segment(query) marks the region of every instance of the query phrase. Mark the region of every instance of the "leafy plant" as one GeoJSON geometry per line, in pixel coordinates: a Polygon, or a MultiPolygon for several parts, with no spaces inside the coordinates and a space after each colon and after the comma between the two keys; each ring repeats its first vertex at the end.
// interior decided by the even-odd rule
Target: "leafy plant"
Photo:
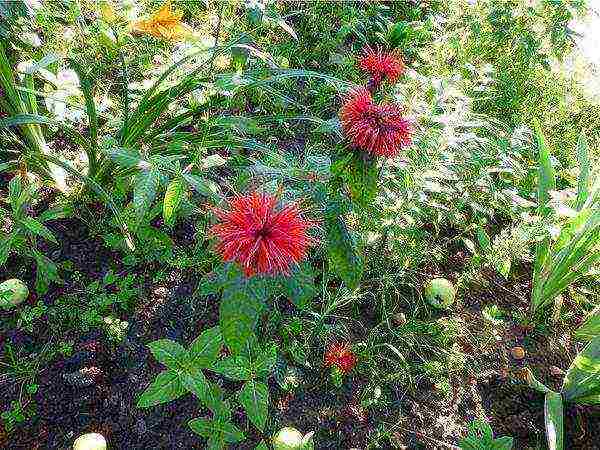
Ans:
{"type": "Polygon", "coordinates": [[[48,290],[49,282],[61,282],[56,264],[40,251],[37,244],[40,239],[58,244],[57,237],[43,224],[47,221],[65,217],[68,213],[68,209],[61,207],[48,209],[37,218],[33,217],[30,211],[30,204],[35,194],[35,186],[19,175],[13,177],[9,183],[8,196],[4,201],[9,208],[7,216],[8,224],[8,231],[0,231],[0,265],[4,265],[11,254],[24,255],[36,261],[36,289],[38,293],[43,294],[48,290]]]}
{"type": "Polygon", "coordinates": [[[206,379],[203,370],[209,370],[235,381],[245,382],[236,395],[237,401],[244,408],[249,419],[259,430],[264,431],[268,414],[268,387],[261,379],[269,375],[276,361],[275,347],[271,346],[264,348],[258,345],[254,336],[232,341],[230,335],[228,341],[231,355],[222,359],[218,359],[224,339],[218,326],[203,332],[190,346],[187,350],[177,343],[166,339],[150,343],[149,348],[156,359],[167,367],[141,395],[138,400],[138,407],[149,407],[174,400],[189,392],[193,393],[213,414],[213,419],[194,419],[189,422],[190,428],[199,435],[208,439],[208,448],[222,448],[228,443],[236,443],[245,439],[244,434],[230,422],[231,412],[229,401],[223,399],[223,393],[219,387],[206,379]]]}
{"type": "MultiPolygon", "coordinates": [[[[591,268],[600,260],[600,204],[597,197],[600,192],[600,183],[596,182],[594,187],[590,190],[588,150],[585,136],[581,135],[578,145],[578,153],[581,165],[576,207],[576,213],[562,226],[557,241],[551,242],[550,236],[546,233],[536,247],[533,280],[531,309],[535,314],[547,308],[552,301],[571,284],[586,275],[591,268]]],[[[538,215],[547,221],[553,211],[549,205],[550,192],[555,186],[555,177],[550,158],[550,152],[538,125],[536,132],[539,151],[538,215]]]]}
{"type": "MultiPolygon", "coordinates": [[[[13,122],[19,131],[20,137],[26,142],[22,144],[23,150],[14,157],[15,151],[2,150],[2,153],[8,153],[6,168],[16,170],[19,159],[29,167],[35,170],[46,179],[51,179],[59,189],[66,189],[64,172],[55,166],[51,166],[44,157],[50,153],[50,149],[47,144],[43,135],[40,123],[33,123],[17,120],[13,122]]],[[[0,111],[11,116],[27,117],[38,113],[37,99],[31,91],[34,89],[34,82],[32,73],[23,74],[23,85],[20,85],[8,59],[3,41],[0,38],[0,111]]],[[[6,125],[0,119],[0,129],[6,125]]]]}
{"type": "Polygon", "coordinates": [[[460,448],[463,450],[511,450],[513,447],[513,438],[507,437],[494,438],[491,426],[486,421],[480,420],[475,420],[469,424],[469,431],[467,436],[459,441],[460,448]]]}
{"type": "Polygon", "coordinates": [[[528,368],[526,374],[528,384],[533,388],[545,394],[545,413],[546,435],[549,448],[553,450],[562,450],[564,445],[563,404],[566,402],[579,404],[594,405],[600,404],[600,335],[596,335],[578,354],[571,364],[565,376],[560,393],[554,392],[536,379],[528,368]]]}

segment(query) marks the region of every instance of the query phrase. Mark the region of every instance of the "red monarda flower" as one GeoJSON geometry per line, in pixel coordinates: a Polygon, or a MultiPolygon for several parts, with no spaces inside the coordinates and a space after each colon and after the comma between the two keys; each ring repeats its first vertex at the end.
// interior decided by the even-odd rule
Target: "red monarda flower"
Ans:
{"type": "Polygon", "coordinates": [[[277,209],[277,197],[267,194],[254,192],[243,196],[237,196],[230,200],[228,209],[216,209],[215,212],[220,222],[212,227],[211,232],[218,240],[216,250],[225,261],[239,263],[248,277],[257,274],[277,275],[289,273],[291,265],[299,262],[306,257],[307,251],[313,240],[306,234],[313,223],[303,218],[297,204],[290,204],[277,209]]]}
{"type": "Polygon", "coordinates": [[[403,147],[410,145],[411,141],[412,127],[409,121],[403,117],[398,105],[384,104],[378,105],[374,103],[371,95],[368,90],[361,88],[352,93],[340,111],[340,119],[345,133],[355,146],[364,150],[376,156],[392,157],[397,155],[403,147]]]}
{"type": "Polygon", "coordinates": [[[386,53],[381,50],[375,50],[369,47],[367,47],[362,58],[359,61],[359,67],[363,70],[369,73],[375,85],[378,85],[385,79],[391,83],[395,83],[405,70],[405,66],[399,54],[391,53],[386,53]]]}
{"type": "Polygon", "coordinates": [[[351,350],[349,345],[344,343],[331,344],[324,357],[324,363],[326,367],[335,367],[345,374],[350,372],[355,366],[357,362],[356,356],[351,350]]]}

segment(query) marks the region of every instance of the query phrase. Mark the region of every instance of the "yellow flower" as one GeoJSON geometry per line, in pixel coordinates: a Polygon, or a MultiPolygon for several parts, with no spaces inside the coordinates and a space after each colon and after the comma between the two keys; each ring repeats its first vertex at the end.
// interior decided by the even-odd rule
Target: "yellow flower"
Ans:
{"type": "Polygon", "coordinates": [[[144,20],[139,20],[132,23],[131,27],[134,32],[147,33],[159,38],[171,40],[180,40],[190,36],[193,31],[187,24],[181,22],[183,12],[179,10],[171,10],[171,1],[167,1],[151,18],[144,20]]]}

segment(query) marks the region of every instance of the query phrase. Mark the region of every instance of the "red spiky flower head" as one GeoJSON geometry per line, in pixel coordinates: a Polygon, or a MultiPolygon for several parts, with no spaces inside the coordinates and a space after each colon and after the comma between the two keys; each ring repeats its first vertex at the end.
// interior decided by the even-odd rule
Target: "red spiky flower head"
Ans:
{"type": "Polygon", "coordinates": [[[400,153],[401,149],[411,144],[412,127],[410,122],[405,118],[397,105],[391,104],[375,104],[369,91],[364,88],[361,88],[352,92],[340,111],[340,118],[344,132],[354,145],[376,156],[393,157],[400,153]]]}
{"type": "Polygon", "coordinates": [[[335,343],[330,345],[324,357],[324,363],[326,367],[334,367],[340,370],[344,374],[349,373],[355,366],[357,362],[357,357],[352,351],[349,345],[345,343],[335,343]]]}
{"type": "Polygon", "coordinates": [[[211,228],[211,233],[219,240],[215,248],[224,261],[239,263],[247,276],[258,274],[272,275],[289,274],[291,266],[306,258],[308,248],[314,241],[308,236],[307,231],[313,224],[302,217],[299,206],[294,203],[279,207],[276,196],[263,193],[253,192],[242,196],[237,196],[229,200],[227,209],[215,209],[219,222],[211,228]]]}
{"type": "Polygon", "coordinates": [[[376,50],[368,46],[364,51],[363,55],[360,59],[358,64],[360,68],[370,74],[373,84],[377,87],[384,79],[394,84],[404,72],[405,66],[400,55],[395,52],[390,53],[384,52],[380,49],[376,50]]]}

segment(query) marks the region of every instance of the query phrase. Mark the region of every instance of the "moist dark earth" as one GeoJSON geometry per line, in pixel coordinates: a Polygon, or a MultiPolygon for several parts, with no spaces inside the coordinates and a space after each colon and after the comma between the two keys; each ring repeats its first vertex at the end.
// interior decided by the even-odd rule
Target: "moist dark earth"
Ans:
{"type": "MultiPolygon", "coordinates": [[[[37,415],[8,434],[0,428],[0,449],[70,449],[74,439],[82,433],[97,432],[103,434],[113,449],[202,449],[206,443],[187,428],[189,419],[210,415],[190,394],[162,406],[146,409],[137,408],[134,401],[161,369],[144,346],[153,340],[166,337],[188,344],[204,329],[218,324],[218,298],[193,296],[200,276],[192,271],[173,270],[162,284],[152,283],[153,265],[128,269],[118,266],[122,256],[107,249],[101,241],[90,237],[90,230],[79,220],[60,220],[48,224],[61,244],[60,248],[46,248],[57,263],[69,261],[89,278],[102,278],[110,267],[121,275],[135,269],[147,281],[129,322],[127,338],[117,346],[107,341],[102,332],[56,337],[43,325],[33,333],[2,325],[0,329],[0,346],[10,343],[25,354],[40,350],[47,341],[72,340],[74,344],[71,356],[55,358],[48,366],[41,367],[36,382],[39,387],[34,397],[37,415]]],[[[496,342],[496,351],[479,358],[479,371],[455,377],[452,398],[440,395],[430,383],[420,381],[415,392],[399,384],[390,394],[391,402],[385,408],[367,410],[361,406],[360,396],[368,381],[351,375],[339,391],[325,383],[326,372],[318,369],[306,373],[305,386],[295,394],[284,391],[271,379],[270,429],[291,425],[305,432],[317,431],[315,442],[318,449],[366,449],[370,438],[376,435],[378,424],[385,423],[392,431],[378,440],[379,448],[432,449],[455,448],[461,427],[481,414],[489,418],[495,434],[514,436],[516,449],[544,448],[543,396],[518,382],[519,368],[529,365],[541,381],[558,390],[563,378],[550,373],[549,366],[566,369],[577,351],[569,341],[557,352],[554,342],[561,332],[548,336],[531,335],[531,331],[516,325],[496,342]],[[523,361],[511,360],[508,350],[518,344],[525,346],[528,353],[523,361]]],[[[482,307],[493,302],[504,308],[527,308],[530,279],[525,275],[507,281],[490,273],[488,287],[470,291],[462,301],[464,320],[476,332],[481,320],[475,318],[482,307]]],[[[568,406],[565,413],[566,449],[600,449],[600,408],[568,406]]],[[[253,449],[260,440],[270,437],[258,435],[241,411],[235,411],[233,419],[249,439],[234,448],[253,449]]],[[[19,396],[21,384],[0,375],[0,410],[7,410],[10,402],[19,396]]],[[[16,267],[29,267],[26,262],[11,259],[0,274],[2,279],[18,276],[33,286],[34,272],[21,273],[16,267]]],[[[82,288],[66,276],[64,285],[54,286],[41,299],[49,306],[61,295],[82,288]]],[[[193,226],[185,224],[176,231],[176,245],[193,244],[193,226]]],[[[478,358],[477,344],[464,340],[461,344],[465,354],[478,358]]],[[[238,387],[235,383],[213,378],[232,392],[238,387]]],[[[2,312],[0,318],[5,325],[13,312],[2,312]]],[[[461,253],[457,250],[455,271],[461,267],[461,253]]],[[[443,268],[429,267],[424,272],[444,272],[443,268]]],[[[33,293],[27,301],[32,305],[39,301],[33,293]]]]}

